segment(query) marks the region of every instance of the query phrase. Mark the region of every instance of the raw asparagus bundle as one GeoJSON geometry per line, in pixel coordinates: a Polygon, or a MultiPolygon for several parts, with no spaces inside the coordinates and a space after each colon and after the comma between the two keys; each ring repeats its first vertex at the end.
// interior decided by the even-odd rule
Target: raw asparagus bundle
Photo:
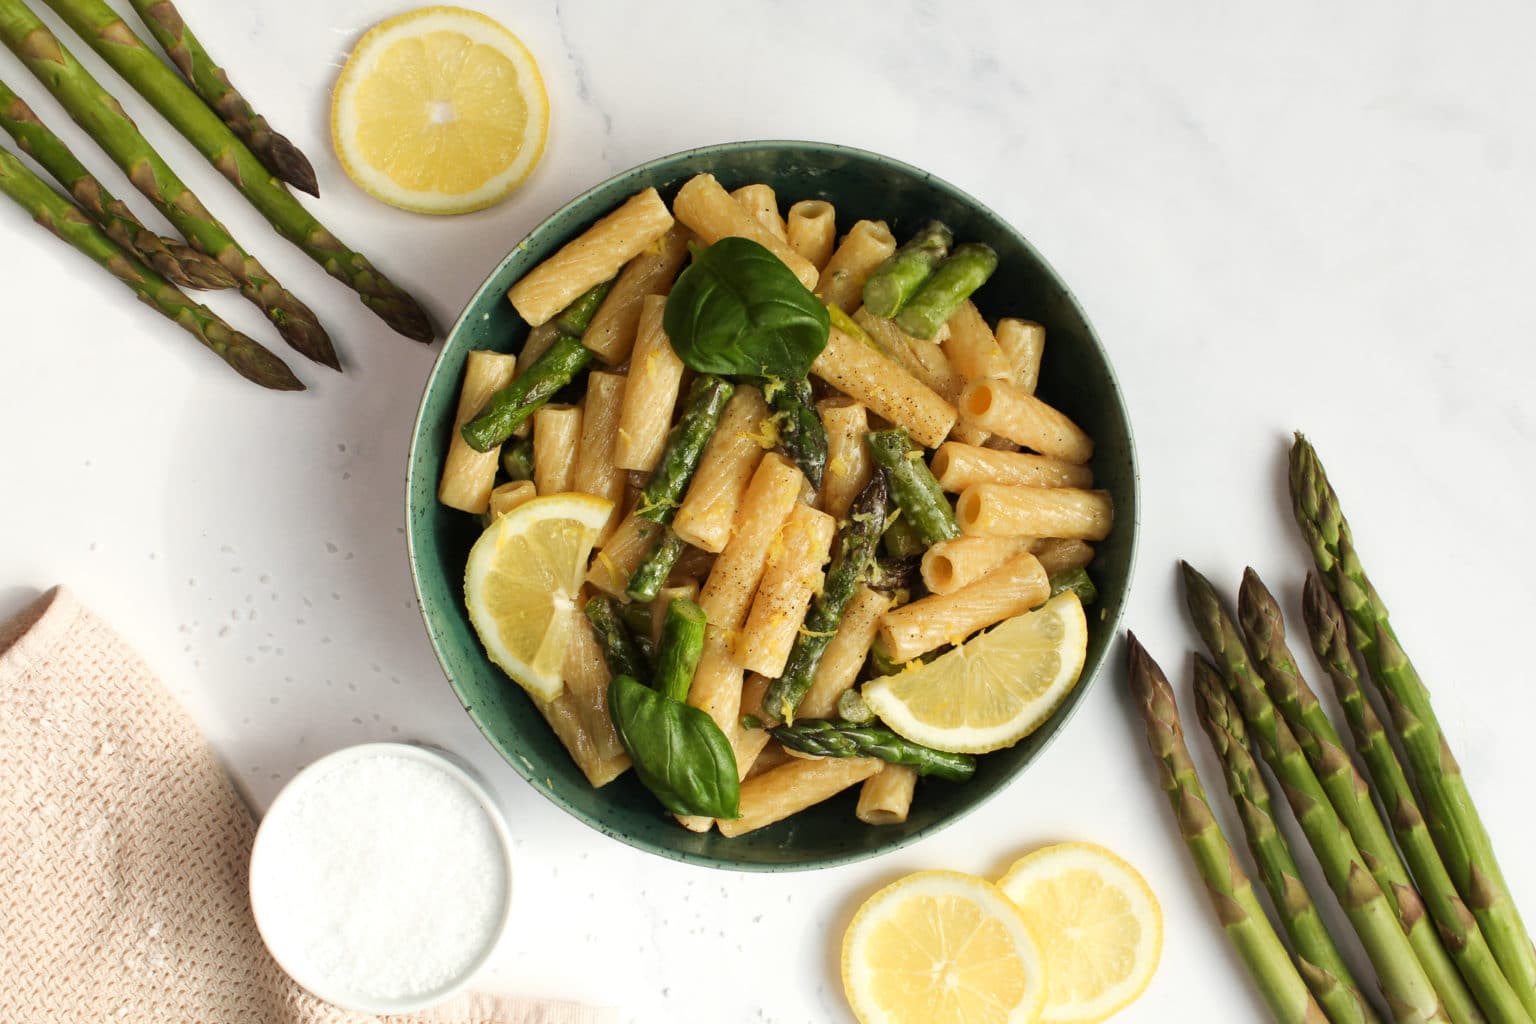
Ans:
{"type": "Polygon", "coordinates": [[[116,198],[71,152],[64,141],[47,128],[22,99],[0,81],[0,126],[16,141],[20,149],[35,160],[60,183],[80,207],[118,245],[179,287],[197,289],[217,289],[235,287],[235,278],[217,262],[180,241],[159,236],[143,225],[124,202],[116,198]]]}
{"type": "Polygon", "coordinates": [[[41,225],[95,261],[136,293],[142,301],[182,327],[246,378],[273,390],[303,390],[303,385],[280,359],[251,339],[237,333],[208,309],[196,304],[170,282],[119,248],[106,233],[9,153],[0,148],[0,190],[25,209],[41,225]]]}
{"type": "Polygon", "coordinates": [[[1202,877],[1221,924],[1246,965],[1275,1020],[1281,1024],[1328,1024],[1328,1020],[1307,988],[1260,905],[1247,878],[1214,817],[1185,742],[1172,689],[1162,671],[1133,636],[1128,633],[1129,685],[1134,704],[1143,718],[1149,748],[1159,763],[1159,782],[1170,803],[1182,837],[1202,877]]]}
{"type": "Polygon", "coordinates": [[[1303,977],[1332,1022],[1377,1022],[1379,1018],[1364,997],[1333,941],[1303,881],[1299,869],[1274,818],[1269,791],[1254,760],[1238,708],[1224,688],[1217,670],[1205,658],[1196,659],[1194,687],[1198,717],[1223,765],[1227,789],[1239,813],[1251,853],[1265,887],[1296,952],[1303,977]]]}
{"type": "Polygon", "coordinates": [[[196,36],[187,27],[172,0],[131,0],[132,5],[166,54],[201,98],[252,151],[272,174],[308,194],[318,197],[319,191],[315,173],[309,161],[288,138],[274,131],[233,86],[224,70],[215,63],[196,36]]]}
{"type": "MultiPolygon", "coordinates": [[[[269,173],[258,158],[170,67],[150,51],[109,5],[96,0],[48,0],[50,6],[121,76],[143,96],[236,187],[277,230],[333,276],[357,292],[363,303],[396,331],[417,341],[432,342],[435,333],[427,315],[416,301],[385,278],[366,259],[336,238],[269,173]]],[[[4,0],[6,6],[21,7],[21,0],[4,0]]]]}
{"type": "Polygon", "coordinates": [[[1278,780],[1328,880],[1374,966],[1396,1020],[1400,1022],[1452,1021],[1420,957],[1421,951],[1404,932],[1397,913],[1366,865],[1364,856],[1335,811],[1289,727],[1280,719],[1252,668],[1236,626],[1208,581],[1185,562],[1182,566],[1188,609],[1199,633],[1216,660],[1227,687],[1240,708],[1250,735],[1278,780]]]}
{"type": "Polygon", "coordinates": [[[891,763],[911,767],[921,776],[933,776],[953,782],[965,782],[975,774],[976,762],[973,755],[942,752],[910,741],[881,726],[822,719],[801,719],[793,724],[768,727],[768,732],[786,748],[811,755],[831,757],[872,757],[891,763]]]}
{"type": "Polygon", "coordinates": [[[1299,433],[1290,453],[1290,488],[1296,520],[1311,551],[1321,579],[1338,600],[1354,646],[1360,651],[1389,711],[1405,754],[1407,774],[1419,794],[1428,829],[1459,894],[1471,910],[1504,975],[1531,1016],[1536,1018],[1536,952],[1510,893],[1488,835],[1431,704],[1425,686],[1395,638],[1384,603],[1374,589],[1356,553],[1352,533],[1314,449],[1299,433]]]}
{"type": "Polygon", "coordinates": [[[189,242],[231,271],[246,299],[259,307],[294,350],[334,368],[340,368],[332,343],[312,312],[274,279],[256,259],[244,250],[161,158],[118,104],[21,0],[0,0],[0,37],[80,124],[189,242]]]}

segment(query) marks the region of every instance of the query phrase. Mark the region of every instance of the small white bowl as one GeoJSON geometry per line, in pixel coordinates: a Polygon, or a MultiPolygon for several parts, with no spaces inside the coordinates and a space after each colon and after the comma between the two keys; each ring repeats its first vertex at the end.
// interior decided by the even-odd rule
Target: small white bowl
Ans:
{"type": "MultiPolygon", "coordinates": [[[[258,829],[250,862],[250,892],[253,915],[264,942],[278,964],[306,991],[325,1001],[353,1011],[377,1014],[399,1014],[423,1010],[460,992],[490,956],[506,930],[511,908],[512,870],[509,839],[503,817],[484,786],[449,757],[432,749],[405,743],[370,743],[342,749],[315,761],[300,772],[279,792],[258,829]],[[453,976],[423,991],[391,994],[366,991],[316,964],[308,951],[303,923],[294,921],[295,902],[285,890],[283,867],[293,856],[295,830],[305,828],[300,810],[307,795],[320,800],[359,773],[336,774],[336,769],[375,759],[401,758],[431,766],[469,797],[482,810],[497,849],[493,855],[502,875],[486,899],[498,900],[482,945],[453,976]]],[[[421,949],[423,937],[401,928],[381,928],[378,932],[396,935],[402,949],[421,949]]],[[[439,862],[422,866],[422,874],[439,873],[446,865],[439,862]]],[[[399,808],[378,807],[381,817],[399,808]]],[[[358,810],[361,804],[348,803],[348,811],[358,810]]],[[[383,907],[357,908],[378,913],[383,907]]],[[[344,844],[349,837],[337,834],[337,841],[344,844]]]]}

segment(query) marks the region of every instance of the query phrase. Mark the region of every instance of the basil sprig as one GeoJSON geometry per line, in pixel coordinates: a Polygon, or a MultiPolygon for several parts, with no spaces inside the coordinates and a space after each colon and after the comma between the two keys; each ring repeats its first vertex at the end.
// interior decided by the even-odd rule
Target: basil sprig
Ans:
{"type": "Polygon", "coordinates": [[[625,748],[629,752],[638,778],[670,812],[681,815],[694,815],[728,819],[738,817],[740,790],[735,757],[728,739],[708,714],[697,708],[649,688],[629,676],[614,676],[609,689],[609,712],[625,748]]]}
{"type": "Polygon", "coordinates": [[[745,238],[727,237],[706,248],[693,247],[693,262],[678,278],[667,299],[663,323],[671,345],[684,364],[701,373],[729,376],[803,378],[828,341],[829,315],[825,307],[776,256],[760,244],[745,238]]]}

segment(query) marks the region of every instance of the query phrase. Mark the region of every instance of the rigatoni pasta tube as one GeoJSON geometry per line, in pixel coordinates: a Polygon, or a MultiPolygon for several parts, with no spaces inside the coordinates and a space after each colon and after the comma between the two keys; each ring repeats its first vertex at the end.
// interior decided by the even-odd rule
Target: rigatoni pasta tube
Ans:
{"type": "Polygon", "coordinates": [[[519,280],[508,292],[509,300],[524,320],[535,327],[548,321],[589,289],[615,276],[622,266],[654,243],[673,226],[674,220],[655,188],[647,188],[601,219],[519,280]]]}
{"type": "Polygon", "coordinates": [[[878,773],[863,782],[856,808],[856,818],[866,824],[879,826],[905,823],[915,792],[917,773],[912,767],[887,763],[878,773]]]}
{"type": "Polygon", "coordinates": [[[749,715],[761,717],[763,699],[771,680],[759,674],[754,673],[747,676],[743,686],[740,711],[734,732],[728,734],[736,758],[739,778],[743,779],[748,775],[761,752],[765,749],[772,737],[764,728],[747,728],[742,725],[741,719],[749,715]]]}
{"type": "Polygon", "coordinates": [[[510,382],[515,372],[516,356],[485,350],[475,350],[468,354],[454,425],[438,491],[438,500],[446,506],[477,515],[487,511],[499,461],[499,447],[483,453],[476,451],[464,439],[459,428],[478,413],[492,395],[510,382]]]}
{"type": "Polygon", "coordinates": [[[1094,555],[1094,548],[1080,539],[1047,539],[1037,542],[1032,551],[1049,575],[1085,567],[1092,562],[1094,555]]]}
{"type": "Polygon", "coordinates": [[[1013,381],[1013,364],[973,302],[968,298],[957,308],[948,321],[950,332],[944,343],[944,348],[955,368],[967,382],[993,378],[1013,381]]]}
{"type": "Polygon", "coordinates": [[[846,398],[828,398],[816,405],[827,436],[828,458],[818,499],[819,507],[840,521],[846,514],[855,497],[862,491],[872,475],[873,466],[863,439],[869,428],[867,412],[862,404],[846,398]]]}
{"type": "Polygon", "coordinates": [[[1108,492],[1075,488],[1045,488],[988,484],[976,484],[962,492],[956,507],[956,519],[962,531],[968,535],[1049,537],[1096,541],[1107,536],[1113,524],[1113,504],[1108,492]]]}
{"type": "Polygon", "coordinates": [[[1037,386],[1045,340],[1045,328],[1036,322],[1014,318],[1004,318],[998,322],[995,338],[1008,356],[1011,364],[1013,382],[1026,393],[1033,394],[1037,386]]]}
{"type": "Polygon", "coordinates": [[[745,237],[767,248],[796,275],[807,288],[814,288],[818,275],[815,267],[752,217],[719,183],[712,175],[705,173],[693,177],[680,188],[673,201],[673,210],[678,220],[694,231],[705,244],[712,244],[721,238],[732,236],[745,237]]]}
{"type": "MultiPolygon", "coordinates": [[[[624,748],[610,717],[608,706],[608,690],[611,677],[598,640],[587,617],[574,609],[563,613],[569,616],[570,627],[562,672],[565,689],[572,699],[585,731],[592,737],[595,748],[600,757],[608,759],[624,753],[624,748]]],[[[585,605],[585,597],[578,599],[577,608],[585,605]]]]}
{"type": "Polygon", "coordinates": [[[935,341],[915,338],[907,334],[891,320],[878,317],[861,307],[854,315],[855,322],[866,332],[879,348],[951,404],[957,400],[966,382],[953,364],[941,345],[935,341]]]}
{"type": "Polygon", "coordinates": [[[831,203],[820,200],[801,200],[790,207],[787,219],[787,238],[789,246],[809,261],[819,270],[829,262],[835,242],[835,210],[831,203]]]}
{"type": "Polygon", "coordinates": [[[943,441],[959,418],[956,408],[908,372],[867,345],[834,327],[830,331],[827,345],[811,366],[815,374],[845,394],[863,403],[873,412],[892,423],[906,428],[911,436],[925,447],[935,447],[943,441]]]}
{"type": "Polygon", "coordinates": [[[1028,611],[1046,601],[1050,593],[1050,585],[1046,573],[1034,556],[1026,552],[1020,554],[969,585],[947,595],[932,595],[886,612],[880,627],[879,638],[888,655],[897,662],[908,661],[946,643],[959,643],[977,631],[1028,611]]]}
{"type": "Polygon", "coordinates": [[[792,759],[792,755],[781,745],[773,741],[769,741],[758,755],[744,778],[751,778],[764,773],[783,764],[792,759]]]}
{"type": "Polygon", "coordinates": [[[1092,472],[1088,467],[1045,456],[1026,453],[1002,451],[950,441],[941,445],[930,460],[930,468],[945,491],[958,493],[975,484],[986,483],[1042,487],[1086,487],[1092,484],[1092,472]]]}
{"type": "Polygon", "coordinates": [[[802,701],[797,713],[798,717],[829,718],[834,716],[838,698],[855,683],[876,637],[881,620],[894,603],[891,596],[861,584],[848,603],[836,634],[823,654],[817,668],[812,686],[802,701]]]}
{"type": "Polygon", "coordinates": [[[738,506],[764,453],[763,436],[768,409],[760,391],[750,386],[741,386],[731,399],[706,449],[672,524],[675,533],[690,545],[708,552],[721,553],[729,539],[738,506]]]}
{"type": "Polygon", "coordinates": [[[761,461],[738,508],[731,538],[717,559],[701,591],[699,602],[710,623],[730,631],[739,630],[744,623],[764,570],[770,548],[797,503],[804,475],[789,461],[777,453],[768,453],[761,461]]]}
{"type": "Polygon", "coordinates": [[[595,741],[585,728],[577,709],[577,703],[570,691],[561,693],[555,700],[548,702],[533,698],[535,705],[592,787],[600,788],[619,776],[630,766],[630,757],[621,749],[618,753],[605,756],[599,753],[595,741]]]}
{"type": "Polygon", "coordinates": [[[735,647],[736,660],[747,670],[773,679],[781,675],[811,600],[824,581],[824,570],[836,530],[836,518],[804,504],[796,504],[769,550],[762,578],[743,629],[738,634],[735,647]]]}
{"type": "Polygon", "coordinates": [[[759,183],[741,187],[729,193],[752,218],[781,241],[787,241],[787,228],[785,220],[780,212],[776,194],[771,186],[759,183]]]}
{"type": "Polygon", "coordinates": [[[816,294],[826,303],[851,314],[862,304],[862,289],[869,275],[896,250],[896,240],[884,221],[861,220],[856,222],[835,250],[821,272],[816,294]]]}
{"type": "Polygon", "coordinates": [[[660,295],[644,296],[622,404],[613,461],[621,470],[653,471],[661,457],[679,394],[684,365],[673,350],[663,328],[662,320],[667,298],[660,295]]]}
{"type": "Polygon", "coordinates": [[[687,256],[687,242],[692,234],[684,227],[676,225],[626,264],[581,338],[583,344],[609,366],[618,365],[628,358],[636,341],[643,301],[648,295],[662,295],[669,291],[687,256]]]}
{"type": "Polygon", "coordinates": [[[627,474],[613,464],[613,454],[617,439],[622,398],[626,383],[625,376],[600,372],[589,373],[587,391],[584,400],[581,435],[577,448],[573,487],[577,491],[607,498],[615,504],[608,521],[600,536],[599,543],[606,539],[617,522],[627,482],[627,474]]]}
{"type": "Polygon", "coordinates": [[[737,726],[741,706],[744,672],[733,660],[730,650],[730,631],[710,624],[706,629],[704,648],[689,692],[688,703],[708,714],[727,737],[732,736],[737,726]]]}
{"type": "Polygon", "coordinates": [[[567,492],[573,489],[577,449],[582,433],[582,411],[579,407],[567,405],[546,405],[537,410],[533,416],[534,480],[538,493],[544,495],[567,492]]]}
{"type": "Polygon", "coordinates": [[[597,551],[586,576],[588,583],[611,596],[623,599],[631,575],[651,550],[659,533],[664,529],[662,525],[631,514],[625,517],[597,551]]]}
{"type": "Polygon", "coordinates": [[[535,484],[527,479],[505,483],[492,490],[489,501],[488,511],[493,519],[499,518],[537,496],[537,490],[535,484]]]}
{"type": "Polygon", "coordinates": [[[795,759],[744,782],[741,787],[740,818],[717,822],[721,833],[727,837],[739,836],[774,823],[831,797],[881,770],[883,762],[870,758],[824,758],[816,760],[795,759]]]}
{"type": "Polygon", "coordinates": [[[1087,463],[1093,454],[1093,440],[1066,415],[1016,386],[1000,380],[983,380],[970,383],[959,397],[959,409],[966,422],[1040,453],[1076,464],[1087,463]]]}
{"type": "Polygon", "coordinates": [[[1020,553],[1031,550],[1034,538],[975,536],[941,541],[928,549],[922,556],[920,570],[922,578],[929,591],[936,594],[951,593],[984,576],[1020,553]]]}

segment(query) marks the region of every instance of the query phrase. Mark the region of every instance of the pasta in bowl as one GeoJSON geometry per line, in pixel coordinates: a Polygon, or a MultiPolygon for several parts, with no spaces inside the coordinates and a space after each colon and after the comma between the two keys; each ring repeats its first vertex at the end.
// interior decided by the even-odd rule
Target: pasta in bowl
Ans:
{"type": "Polygon", "coordinates": [[[1125,408],[1106,357],[1071,294],[1021,236],[965,193],[891,159],[824,143],[734,143],[674,155],[630,170],[579,197],[530,234],[486,281],[457,324],[427,384],[408,466],[408,535],[414,576],[429,634],[449,680],[482,732],[529,782],[583,822],[642,849],[707,866],[768,870],[824,866],[893,849],[955,819],[1004,787],[1065,724],[1103,661],[1129,587],[1137,526],[1134,458],[1125,408]],[[549,570],[537,627],[516,624],[482,588],[532,571],[527,539],[561,514],[592,524],[558,551],[580,571],[549,570]],[[949,722],[934,695],[974,691],[990,658],[1010,679],[1040,672],[1040,685],[999,723],[949,722]],[[1077,649],[1043,669],[1035,649],[1077,649]],[[501,559],[523,569],[475,569],[501,559]]]}

